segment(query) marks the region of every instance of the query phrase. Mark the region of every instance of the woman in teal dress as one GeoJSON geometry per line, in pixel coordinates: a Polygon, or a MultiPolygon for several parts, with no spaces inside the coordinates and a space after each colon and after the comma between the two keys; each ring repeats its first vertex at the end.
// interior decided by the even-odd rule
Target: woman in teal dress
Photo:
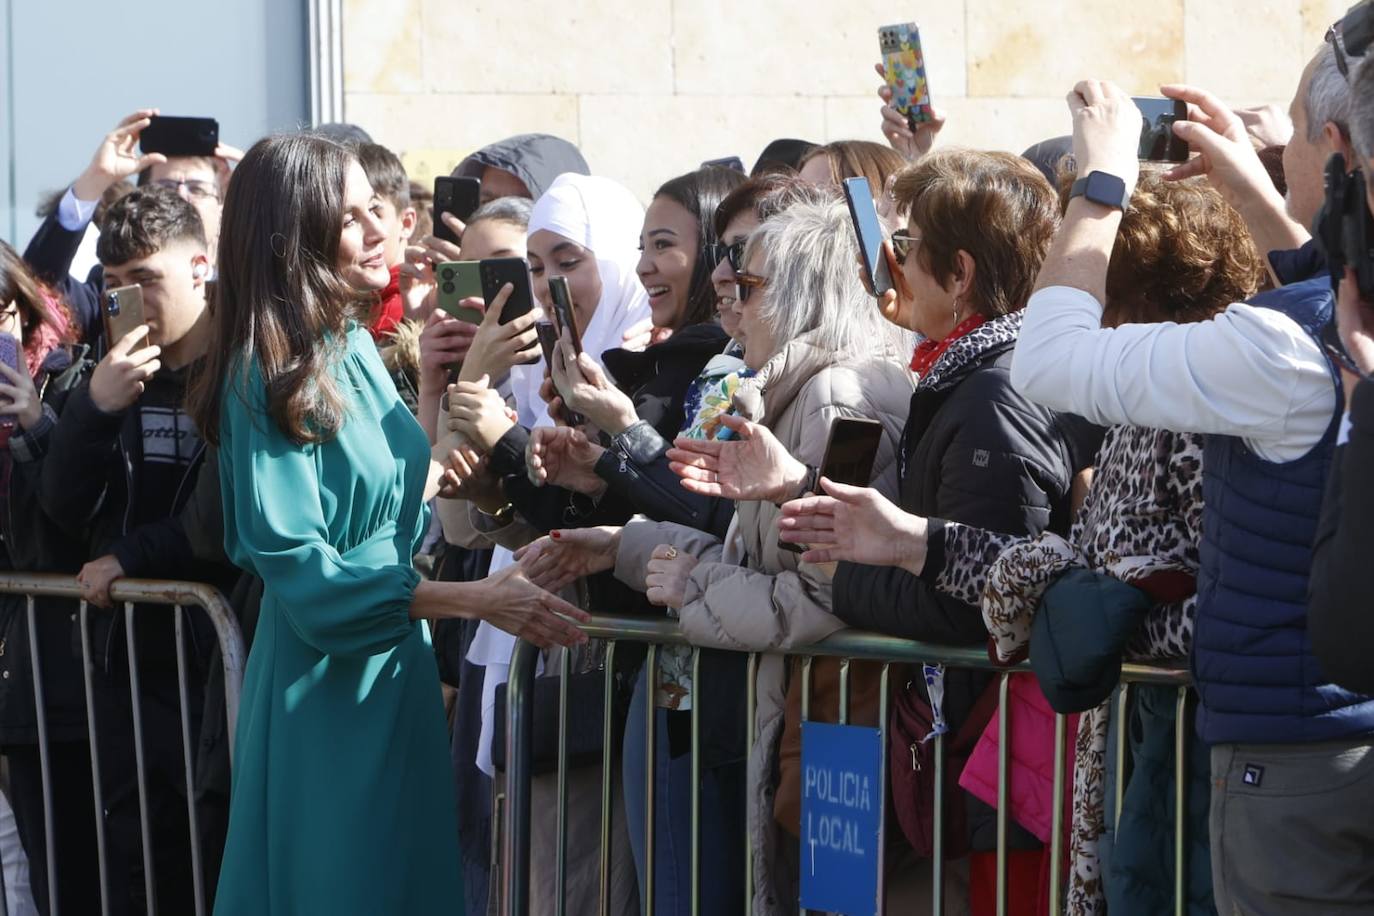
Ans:
{"type": "MultiPolygon", "coordinates": [[[[254,146],[237,169],[225,203],[211,353],[192,405],[200,430],[219,447],[227,553],[266,585],[261,614],[245,675],[234,763],[228,838],[215,903],[215,914],[453,914],[461,908],[457,825],[440,685],[424,619],[476,616],[541,644],[579,642],[582,634],[564,618],[585,619],[584,613],[530,584],[516,566],[478,583],[424,583],[410,561],[427,526],[426,501],[438,491],[443,474],[420,427],[400,400],[369,336],[352,319],[367,306],[358,292],[383,288],[388,280],[374,195],[353,154],[331,140],[300,134],[265,139],[254,146]]],[[[456,442],[444,441],[435,450],[446,456],[456,442]]]]}

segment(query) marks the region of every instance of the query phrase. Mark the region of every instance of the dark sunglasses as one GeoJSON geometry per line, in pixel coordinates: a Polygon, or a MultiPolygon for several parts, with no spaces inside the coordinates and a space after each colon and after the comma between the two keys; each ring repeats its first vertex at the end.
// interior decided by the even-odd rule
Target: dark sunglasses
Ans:
{"type": "Polygon", "coordinates": [[[737,301],[742,304],[748,301],[753,290],[761,288],[767,285],[767,279],[757,275],[736,270],[736,283],[737,301]]]}
{"type": "Polygon", "coordinates": [[[1341,22],[1338,22],[1329,27],[1324,37],[1325,41],[1332,45],[1338,70],[1345,79],[1349,81],[1349,63],[1345,53],[1344,44],[1341,34],[1341,22]]]}
{"type": "Polygon", "coordinates": [[[737,273],[743,270],[743,257],[746,244],[746,240],[740,240],[730,245],[723,242],[716,242],[709,246],[708,251],[713,267],[718,266],[724,260],[728,260],[733,271],[737,273]]]}
{"type": "Polygon", "coordinates": [[[894,233],[891,237],[892,249],[897,261],[904,264],[909,254],[922,239],[900,231],[894,233]]]}

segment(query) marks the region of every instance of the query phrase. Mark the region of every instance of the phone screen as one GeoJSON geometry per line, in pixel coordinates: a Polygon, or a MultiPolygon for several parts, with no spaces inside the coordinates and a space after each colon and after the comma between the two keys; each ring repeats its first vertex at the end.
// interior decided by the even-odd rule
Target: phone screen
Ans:
{"type": "Polygon", "coordinates": [[[553,311],[559,334],[566,332],[570,335],[576,353],[582,353],[580,335],[575,322],[575,314],[566,278],[560,276],[549,278],[550,296],[552,300],[553,311]]]}
{"type": "Polygon", "coordinates": [[[1137,97],[1132,99],[1142,114],[1141,133],[1137,157],[1142,160],[1170,162],[1184,162],[1189,158],[1188,145],[1173,133],[1174,122],[1187,120],[1187,106],[1185,102],[1165,98],[1147,97],[1137,97]]]}
{"type": "Polygon", "coordinates": [[[460,241],[456,235],[447,225],[442,218],[442,213],[450,213],[463,223],[467,222],[480,205],[480,179],[467,177],[437,176],[434,180],[433,219],[435,237],[456,244],[460,241]]]}
{"type": "MultiPolygon", "coordinates": [[[[0,333],[0,361],[21,374],[27,374],[26,367],[23,366],[19,343],[16,337],[6,333],[0,333]]],[[[17,419],[14,415],[0,412],[0,425],[6,425],[14,423],[17,419]]],[[[8,380],[0,379],[8,384],[8,380]]]]}
{"type": "Polygon", "coordinates": [[[150,118],[150,124],[140,133],[139,142],[142,151],[146,153],[155,152],[170,156],[213,156],[219,144],[219,124],[214,118],[161,116],[155,115],[150,118]]]}
{"type": "Polygon", "coordinates": [[[883,249],[884,233],[873,200],[869,181],[863,177],[844,179],[843,188],[857,237],[865,273],[873,294],[879,297],[893,288],[893,281],[883,249]]]}
{"type": "Polygon", "coordinates": [[[438,287],[437,302],[439,308],[457,319],[474,324],[481,324],[484,312],[475,308],[462,306],[461,302],[467,298],[482,298],[480,262],[474,261],[441,262],[435,268],[435,276],[438,287]]]}
{"type": "Polygon", "coordinates": [[[872,471],[883,433],[883,424],[873,420],[841,417],[834,420],[831,426],[827,448],[821,468],[821,476],[836,482],[853,486],[866,487],[871,483],[872,471]]]}

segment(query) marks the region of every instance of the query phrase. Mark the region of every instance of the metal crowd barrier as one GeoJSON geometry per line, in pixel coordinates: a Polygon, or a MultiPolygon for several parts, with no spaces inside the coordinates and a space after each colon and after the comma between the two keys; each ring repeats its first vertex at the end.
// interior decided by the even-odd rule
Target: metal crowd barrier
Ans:
{"type": "MultiPolygon", "coordinates": [[[[506,796],[496,819],[501,830],[499,884],[506,916],[528,916],[530,905],[530,850],[534,680],[539,652],[534,645],[522,640],[514,648],[509,675],[506,743],[506,796]]],[[[999,709],[1006,710],[1012,673],[1029,672],[1029,663],[1008,667],[992,665],[985,650],[942,646],[846,629],[815,645],[794,649],[786,655],[802,658],[802,720],[809,719],[811,664],[816,656],[841,659],[838,723],[849,722],[849,664],[851,660],[882,662],[879,716],[883,767],[880,812],[886,809],[890,666],[894,664],[943,664],[950,669],[980,669],[999,673],[999,709]]],[[[1124,789],[1127,729],[1124,722],[1130,684],[1166,685],[1177,688],[1176,709],[1174,823],[1174,912],[1185,914],[1187,700],[1191,687],[1187,671],[1125,664],[1117,702],[1115,812],[1119,820],[1124,789]]],[[[612,684],[614,658],[618,642],[648,644],[644,667],[650,686],[656,682],[658,646],[689,645],[675,622],[666,619],[596,616],[581,628],[590,637],[608,640],[605,663],[606,691],[603,748],[613,747],[612,684]]],[[[1050,913],[1063,913],[1064,817],[1067,715],[1056,715],[1049,906],[1050,913]]],[[[691,695],[691,913],[700,914],[700,732],[698,692],[701,650],[694,647],[691,695]]],[[[567,711],[568,653],[563,653],[559,710],[556,914],[565,915],[567,836],[567,711]]],[[[996,829],[997,846],[996,913],[1001,916],[1007,912],[1008,837],[1009,715],[999,716],[996,829]]],[[[654,851],[655,703],[646,703],[645,884],[639,891],[644,916],[654,914],[654,851]]],[[[932,913],[944,914],[945,737],[940,735],[934,742],[936,800],[933,813],[932,913]]],[[[610,912],[612,753],[603,752],[600,839],[600,912],[604,916],[610,912]]],[[[752,739],[756,702],[755,680],[760,653],[749,653],[746,726],[752,739]]],[[[746,829],[744,913],[753,913],[752,855],[746,829]]],[[[884,876],[879,872],[879,900],[884,899],[884,876]]]]}
{"type": "MultiPolygon", "coordinates": [[[[216,631],[224,670],[227,731],[231,759],[246,654],[239,628],[227,601],[216,588],[202,583],[121,579],[111,586],[111,598],[124,605],[136,768],[144,863],[144,882],[150,916],[155,912],[156,900],[142,717],[140,711],[139,662],[134,636],[135,604],[170,606],[174,613],[183,759],[185,767],[196,914],[204,916],[206,903],[194,787],[194,759],[188,703],[189,691],[185,659],[184,632],[185,606],[204,608],[216,631]]],[[[38,647],[35,598],[42,597],[80,599],[83,591],[73,576],[13,572],[0,574],[0,594],[25,595],[40,758],[50,916],[58,916],[58,876],[62,864],[56,860],[50,751],[40,652],[38,647]]],[[[102,910],[107,916],[111,909],[99,752],[94,711],[93,662],[87,602],[79,601],[79,626],[92,775],[102,910]]],[[[3,871],[0,867],[0,916],[6,916],[7,904],[3,871]]]]}

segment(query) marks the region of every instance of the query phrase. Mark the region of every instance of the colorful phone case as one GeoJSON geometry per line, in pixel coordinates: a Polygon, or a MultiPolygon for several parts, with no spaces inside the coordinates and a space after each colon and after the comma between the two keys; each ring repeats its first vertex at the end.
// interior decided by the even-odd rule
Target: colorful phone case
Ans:
{"type": "Polygon", "coordinates": [[[906,116],[910,124],[924,123],[933,119],[918,26],[914,23],[903,23],[879,28],[880,45],[887,84],[893,91],[892,106],[906,116]]]}

